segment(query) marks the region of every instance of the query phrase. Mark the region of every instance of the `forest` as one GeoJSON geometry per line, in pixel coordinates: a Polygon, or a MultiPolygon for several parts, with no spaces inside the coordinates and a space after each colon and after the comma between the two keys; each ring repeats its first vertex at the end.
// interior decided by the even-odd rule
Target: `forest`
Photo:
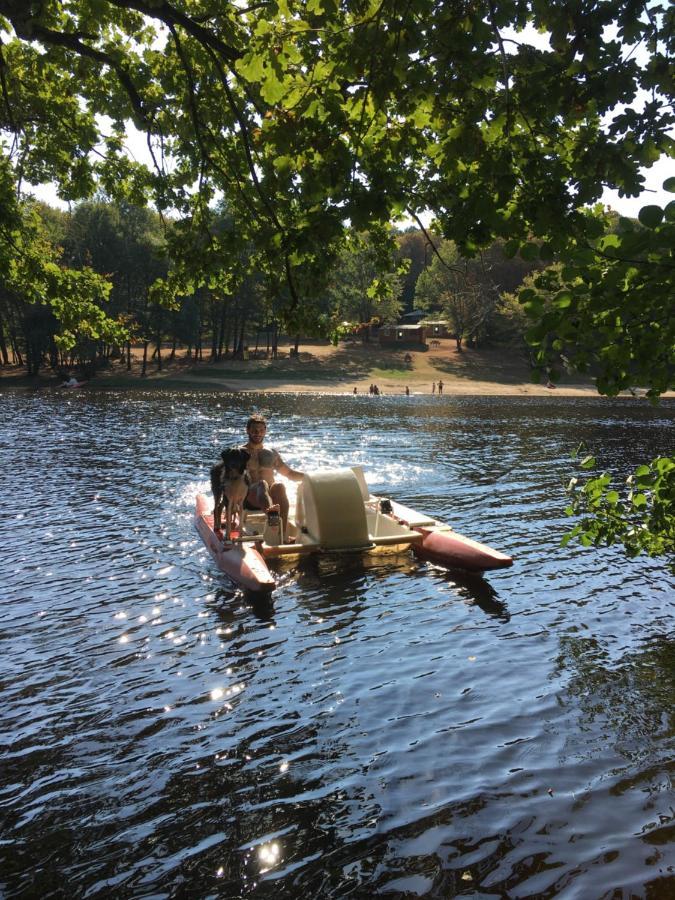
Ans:
{"type": "MultiPolygon", "coordinates": [[[[161,370],[168,345],[171,360],[179,349],[193,359],[217,361],[230,356],[241,357],[246,349],[275,357],[282,321],[270,283],[251,272],[231,295],[207,285],[166,305],[155,298],[151,288],[158,279],[166,278],[171,263],[162,219],[149,209],[100,199],[79,203],[70,212],[27,200],[49,252],[60,267],[88,274],[102,287],[93,304],[112,322],[114,331],[97,336],[86,329],[74,332],[74,341],[63,345],[60,322],[49,305],[35,304],[30,297],[0,287],[0,357],[3,365],[22,367],[32,376],[42,368],[58,373],[75,367],[89,377],[112,359],[131,363],[131,344],[143,346],[143,375],[151,364],[161,370]]],[[[389,266],[384,271],[367,233],[351,232],[329,270],[315,299],[318,323],[310,335],[296,334],[296,352],[303,337],[324,337],[335,341],[345,334],[361,334],[367,340],[373,326],[396,323],[402,314],[416,309],[446,320],[460,348],[465,345],[506,344],[525,353],[527,320],[515,294],[525,277],[540,267],[536,263],[506,258],[502,241],[497,241],[475,260],[462,260],[454,244],[414,227],[391,231],[389,266]]],[[[228,227],[227,213],[214,211],[214,231],[228,227]]]]}

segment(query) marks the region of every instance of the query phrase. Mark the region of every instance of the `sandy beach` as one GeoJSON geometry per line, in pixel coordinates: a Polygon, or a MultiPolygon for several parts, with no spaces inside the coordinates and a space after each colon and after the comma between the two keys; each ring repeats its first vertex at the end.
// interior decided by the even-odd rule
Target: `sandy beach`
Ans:
{"type": "MultiPolygon", "coordinates": [[[[246,360],[225,359],[216,363],[206,360],[195,363],[182,349],[171,362],[165,349],[161,372],[155,360],[148,360],[147,375],[141,376],[142,351],[134,347],[131,372],[121,360],[100,371],[83,389],[125,389],[219,390],[227,392],[355,393],[368,395],[370,384],[376,384],[382,395],[405,395],[407,387],[411,395],[438,394],[438,382],[443,381],[443,396],[473,395],[534,396],[598,396],[592,380],[565,376],[553,387],[533,382],[529,368],[519,352],[508,348],[472,349],[457,350],[454,340],[446,339],[425,351],[383,348],[376,344],[342,343],[336,347],[326,342],[301,343],[298,355],[291,355],[289,344],[280,346],[278,359],[268,359],[261,350],[257,357],[246,360]],[[411,361],[405,362],[406,353],[410,353],[411,361]]],[[[45,370],[38,378],[28,379],[22,370],[4,367],[0,376],[0,387],[57,387],[61,382],[45,370]]]]}
{"type": "MultiPolygon", "coordinates": [[[[552,388],[530,383],[508,384],[492,381],[471,380],[467,381],[443,377],[443,396],[475,395],[524,395],[541,396],[556,393],[561,396],[598,396],[594,386],[568,385],[552,388]]],[[[220,387],[237,392],[255,392],[278,393],[282,392],[303,393],[333,393],[337,394],[354,393],[355,386],[358,394],[368,394],[370,382],[366,381],[338,383],[317,381],[310,385],[302,384],[281,383],[273,380],[260,380],[255,387],[247,382],[224,378],[220,387]]],[[[405,388],[391,380],[377,381],[380,395],[405,395],[405,388]]],[[[406,383],[411,395],[432,394],[431,382],[421,382],[412,379],[406,383]]],[[[215,387],[214,380],[209,378],[209,385],[215,387]]]]}

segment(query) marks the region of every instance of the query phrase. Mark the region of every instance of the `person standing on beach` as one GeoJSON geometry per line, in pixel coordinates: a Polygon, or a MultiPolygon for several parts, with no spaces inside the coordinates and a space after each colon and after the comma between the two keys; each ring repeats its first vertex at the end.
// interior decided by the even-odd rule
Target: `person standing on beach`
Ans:
{"type": "Polygon", "coordinates": [[[438,391],[439,395],[441,395],[443,391],[443,387],[444,385],[443,381],[439,379],[438,384],[438,391]]]}
{"type": "Polygon", "coordinates": [[[435,394],[436,388],[436,382],[433,382],[432,385],[432,394],[435,394]]]}

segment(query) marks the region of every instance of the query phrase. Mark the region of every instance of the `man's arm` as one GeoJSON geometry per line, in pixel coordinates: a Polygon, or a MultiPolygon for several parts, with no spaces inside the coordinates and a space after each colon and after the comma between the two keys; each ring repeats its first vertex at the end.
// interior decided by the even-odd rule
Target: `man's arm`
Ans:
{"type": "Polygon", "coordinates": [[[300,471],[294,470],[280,459],[278,460],[277,471],[282,475],[287,478],[294,481],[302,481],[304,477],[304,473],[300,471]]]}

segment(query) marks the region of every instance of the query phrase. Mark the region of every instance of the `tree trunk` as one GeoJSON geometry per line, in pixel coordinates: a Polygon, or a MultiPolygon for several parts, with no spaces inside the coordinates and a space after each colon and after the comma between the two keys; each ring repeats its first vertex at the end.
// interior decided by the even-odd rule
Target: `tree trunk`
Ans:
{"type": "Polygon", "coordinates": [[[211,302],[210,318],[211,330],[211,362],[215,362],[217,358],[218,334],[218,323],[215,312],[215,305],[211,302]]]}
{"type": "Polygon", "coordinates": [[[131,371],[132,365],[131,358],[131,341],[127,341],[126,348],[126,365],[127,371],[131,371]]]}
{"type": "Polygon", "coordinates": [[[4,326],[0,318],[0,356],[2,360],[2,365],[9,365],[9,357],[6,343],[4,330],[4,326]]]}
{"type": "Polygon", "coordinates": [[[225,341],[226,319],[227,319],[225,302],[223,301],[221,308],[221,312],[219,326],[218,354],[217,358],[220,360],[223,356],[224,350],[223,346],[225,341]]]}
{"type": "Polygon", "coordinates": [[[239,320],[237,315],[235,313],[230,319],[229,331],[232,342],[232,354],[233,358],[237,357],[239,352],[238,341],[238,336],[239,320]]]}
{"type": "Polygon", "coordinates": [[[40,363],[40,356],[36,351],[33,345],[29,342],[27,342],[26,351],[26,360],[27,374],[30,376],[34,376],[38,374],[40,363]]]}
{"type": "Polygon", "coordinates": [[[143,377],[147,375],[147,360],[149,341],[145,340],[143,343],[143,356],[142,363],[141,376],[143,377]]]}
{"type": "Polygon", "coordinates": [[[272,358],[277,360],[278,352],[278,340],[279,336],[278,327],[278,322],[275,320],[273,324],[272,349],[272,358]]]}
{"type": "MultiPolygon", "coordinates": [[[[226,358],[230,353],[230,341],[232,336],[231,317],[228,316],[227,321],[224,342],[224,354],[226,358]]],[[[232,352],[234,353],[234,347],[232,352]]]]}
{"type": "Polygon", "coordinates": [[[50,367],[54,370],[58,368],[59,362],[59,353],[58,348],[53,338],[51,337],[49,347],[49,353],[50,367]]]}
{"type": "Polygon", "coordinates": [[[24,364],[24,362],[15,332],[11,330],[10,335],[10,344],[12,351],[13,363],[21,368],[24,364]]]}
{"type": "Polygon", "coordinates": [[[163,362],[161,352],[161,332],[159,329],[156,336],[156,351],[158,371],[162,371],[163,366],[163,362]]]}
{"type": "Polygon", "coordinates": [[[239,351],[242,357],[246,348],[245,341],[246,317],[245,315],[242,315],[241,320],[239,331],[239,337],[238,341],[239,351]]]}

